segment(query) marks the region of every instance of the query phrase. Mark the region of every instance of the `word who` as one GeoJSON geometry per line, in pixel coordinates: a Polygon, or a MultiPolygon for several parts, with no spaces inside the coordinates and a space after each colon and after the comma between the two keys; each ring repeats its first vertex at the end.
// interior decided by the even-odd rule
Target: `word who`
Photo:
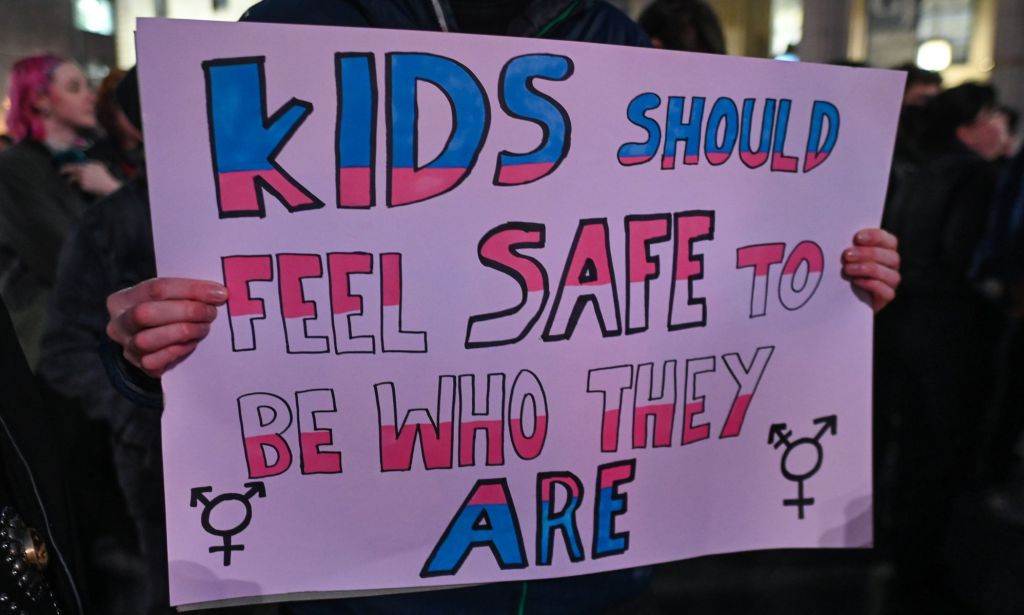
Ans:
{"type": "Polygon", "coordinates": [[[503,373],[491,373],[479,379],[474,374],[442,375],[438,377],[435,408],[419,407],[409,408],[399,404],[396,386],[392,381],[374,385],[380,432],[380,467],[382,472],[409,471],[414,466],[414,453],[418,443],[424,470],[451,469],[456,456],[458,467],[475,466],[482,461],[488,466],[500,466],[505,464],[505,438],[510,441],[512,450],[519,459],[526,461],[537,458],[542,452],[548,431],[549,408],[544,388],[538,377],[530,370],[522,370],[512,378],[503,373]],[[482,442],[483,455],[478,458],[476,445],[482,442]]]}

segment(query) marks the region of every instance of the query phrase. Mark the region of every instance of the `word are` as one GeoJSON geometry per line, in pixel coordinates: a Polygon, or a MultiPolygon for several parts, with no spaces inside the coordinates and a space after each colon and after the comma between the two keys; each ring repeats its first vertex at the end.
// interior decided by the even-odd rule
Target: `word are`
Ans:
{"type": "MultiPolygon", "coordinates": [[[[502,478],[477,481],[443,533],[420,573],[421,577],[449,576],[456,574],[473,549],[486,547],[502,570],[521,569],[528,566],[520,522],[506,480],[502,478]]],[[[570,562],[576,563],[585,560],[583,544],[577,521],[577,514],[584,500],[584,483],[572,472],[545,472],[537,475],[535,566],[550,566],[552,562],[555,545],[560,536],[570,562]]],[[[593,535],[591,545],[591,558],[596,559],[625,553],[629,547],[629,532],[616,530],[616,519],[628,511],[628,494],[620,491],[622,486],[634,480],[636,469],[635,459],[601,465],[597,471],[593,509],[593,535]]]]}
{"type": "MultiPolygon", "coordinates": [[[[489,131],[492,105],[479,80],[467,67],[447,57],[424,53],[386,53],[385,129],[387,137],[387,206],[393,207],[427,200],[452,190],[472,172],[489,131]],[[450,103],[452,129],[440,153],[428,162],[418,160],[417,141],[421,121],[418,116],[417,87],[422,82],[438,89],[450,103]]],[[[277,161],[277,157],[314,109],[312,103],[293,98],[268,117],[264,57],[217,59],[203,63],[206,82],[207,108],[219,217],[265,217],[263,190],[269,192],[291,212],[321,208],[326,204],[295,179],[277,161]]],[[[542,141],[531,152],[499,152],[492,182],[500,187],[534,182],[553,172],[568,154],[571,138],[570,118],[559,102],[537,90],[535,80],[564,81],[574,73],[573,61],[561,55],[533,54],[511,58],[501,69],[498,87],[500,108],[511,117],[538,125],[543,131],[542,141]]],[[[374,53],[337,53],[334,61],[337,99],[335,143],[336,201],[338,208],[368,208],[376,205],[375,180],[378,94],[374,53]]]]}
{"type": "MultiPolygon", "coordinates": [[[[636,334],[648,330],[650,283],[662,274],[661,258],[651,253],[652,245],[674,240],[667,329],[671,331],[707,325],[707,300],[694,294],[694,283],[704,277],[704,257],[694,252],[695,243],[714,239],[714,212],[694,210],[674,213],[627,216],[624,220],[626,235],[625,283],[627,287],[625,313],[625,334],[636,334]]],[[[468,322],[465,348],[477,348],[511,344],[526,338],[548,305],[550,287],[548,273],[542,264],[521,251],[546,246],[546,226],[537,223],[509,222],[490,230],[477,245],[480,263],[512,278],[520,286],[521,300],[516,306],[471,317],[468,322]]],[[[580,220],[571,245],[541,338],[547,343],[571,338],[581,317],[589,307],[593,309],[604,338],[623,335],[623,320],[619,303],[619,285],[612,259],[608,220],[601,218],[580,220]]]]}
{"type": "MultiPolygon", "coordinates": [[[[699,165],[702,152],[711,166],[723,165],[738,151],[739,160],[751,170],[770,162],[770,171],[796,173],[799,168],[799,157],[786,154],[786,145],[792,100],[767,98],[761,101],[760,130],[756,127],[758,101],[751,97],[742,101],[742,112],[734,99],[719,97],[709,108],[704,97],[669,96],[663,130],[659,122],[648,115],[662,106],[662,98],[649,91],[636,97],[628,104],[627,117],[630,122],[646,132],[646,141],[623,144],[618,151],[618,162],[625,167],[649,162],[660,154],[660,169],[675,170],[681,142],[683,165],[699,165]]],[[[802,171],[806,174],[821,165],[832,153],[839,136],[840,116],[837,107],[828,101],[815,101],[811,110],[810,127],[802,171]]]]}
{"type": "Polygon", "coordinates": [[[233,351],[238,352],[256,350],[256,322],[267,320],[265,300],[253,295],[251,284],[277,281],[276,289],[271,294],[278,300],[287,352],[293,354],[328,353],[332,345],[326,335],[311,335],[308,325],[324,312],[330,313],[334,353],[376,353],[378,336],[381,352],[423,353],[427,351],[426,332],[402,330],[402,256],[397,253],[384,253],[379,256],[377,333],[358,335],[354,332],[355,320],[364,320],[363,305],[364,295],[352,288],[353,276],[374,276],[374,256],[360,251],[320,254],[240,255],[222,257],[224,284],[229,290],[228,311],[233,351]],[[305,281],[322,279],[326,273],[330,296],[319,299],[308,298],[305,281]]]}
{"type": "MultiPolygon", "coordinates": [[[[686,445],[710,439],[712,425],[700,419],[705,412],[705,398],[699,386],[702,378],[712,375],[717,369],[716,356],[687,359],[680,367],[676,360],[664,361],[658,374],[653,363],[614,366],[589,370],[587,392],[599,394],[601,398],[601,452],[616,453],[620,447],[620,433],[627,427],[631,436],[629,440],[633,449],[669,447],[675,442],[686,445]]],[[[747,363],[738,353],[723,354],[721,361],[737,386],[725,417],[718,438],[723,439],[739,436],[752,400],[774,350],[773,346],[758,347],[747,363]]]]}

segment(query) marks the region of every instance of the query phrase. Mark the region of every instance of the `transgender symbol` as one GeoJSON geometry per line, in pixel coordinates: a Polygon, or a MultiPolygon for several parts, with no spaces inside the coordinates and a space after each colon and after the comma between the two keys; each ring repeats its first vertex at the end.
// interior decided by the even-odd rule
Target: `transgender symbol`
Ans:
{"type": "Polygon", "coordinates": [[[791,442],[789,438],[794,434],[785,423],[774,423],[770,429],[768,443],[773,444],[775,449],[785,446],[780,465],[782,474],[786,479],[797,483],[797,498],[783,499],[783,506],[797,506],[799,519],[804,519],[804,507],[813,505],[815,501],[813,497],[806,497],[804,491],[804,482],[818,472],[823,462],[824,453],[821,442],[822,437],[828,432],[835,436],[837,432],[837,417],[833,415],[814,419],[813,423],[822,425],[815,437],[803,437],[791,442]]]}
{"type": "Polygon", "coordinates": [[[252,512],[251,499],[255,496],[262,498],[266,496],[265,485],[261,482],[250,482],[243,485],[249,489],[244,494],[232,493],[225,493],[209,499],[206,495],[212,492],[212,486],[196,487],[191,490],[191,500],[190,507],[197,507],[201,502],[204,506],[201,517],[202,528],[208,533],[223,539],[223,544],[209,547],[209,553],[223,552],[223,565],[228,567],[231,563],[231,552],[244,550],[244,545],[232,543],[232,537],[240,533],[247,528],[252,518],[252,512]],[[227,502],[237,502],[241,505],[243,512],[241,520],[236,522],[234,526],[223,528],[214,526],[211,520],[211,514],[217,506],[227,502]]]}

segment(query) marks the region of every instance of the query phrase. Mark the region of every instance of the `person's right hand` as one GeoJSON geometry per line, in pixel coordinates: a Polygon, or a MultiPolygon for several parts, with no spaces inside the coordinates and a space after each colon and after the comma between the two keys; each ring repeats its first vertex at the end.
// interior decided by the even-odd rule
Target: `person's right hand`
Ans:
{"type": "Polygon", "coordinates": [[[128,361],[152,377],[158,377],[192,353],[199,342],[208,334],[211,322],[217,317],[217,306],[225,303],[228,296],[227,289],[220,284],[208,281],[179,278],[152,278],[132,287],[111,294],[107,299],[108,315],[107,335],[122,347],[124,356],[128,361]]]}

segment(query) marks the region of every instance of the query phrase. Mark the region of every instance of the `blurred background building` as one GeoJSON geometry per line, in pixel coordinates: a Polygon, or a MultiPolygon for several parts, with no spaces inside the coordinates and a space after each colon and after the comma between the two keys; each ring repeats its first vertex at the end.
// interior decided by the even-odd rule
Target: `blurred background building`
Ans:
{"type": "MultiPolygon", "coordinates": [[[[998,87],[1005,102],[1020,109],[1024,104],[1024,2],[1020,0],[709,0],[722,19],[730,54],[818,62],[844,61],[886,68],[913,61],[928,69],[941,71],[948,87],[968,80],[991,82],[998,87]]],[[[235,20],[256,0],[0,0],[0,101],[5,98],[7,70],[14,59],[39,50],[52,50],[78,59],[92,79],[98,81],[114,66],[125,68],[134,64],[134,22],[137,17],[152,16],[198,19],[235,20]]],[[[614,4],[635,17],[651,0],[612,0],[614,4]]]]}
{"type": "MultiPolygon", "coordinates": [[[[941,72],[945,86],[951,87],[966,81],[990,82],[1000,90],[1002,101],[1018,109],[1024,106],[1024,2],[1020,0],[708,0],[722,19],[730,54],[818,62],[847,62],[885,68],[913,62],[924,68],[941,72]]],[[[635,17],[650,0],[616,0],[615,4],[635,17]]]]}

